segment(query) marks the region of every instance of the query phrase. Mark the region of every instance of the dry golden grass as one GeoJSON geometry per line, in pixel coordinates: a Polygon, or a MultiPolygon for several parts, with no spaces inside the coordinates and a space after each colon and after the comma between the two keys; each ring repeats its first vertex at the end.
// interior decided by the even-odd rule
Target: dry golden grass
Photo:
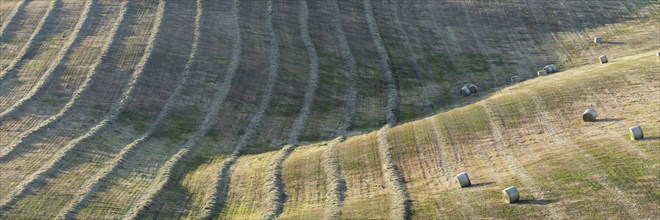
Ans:
{"type": "Polygon", "coordinates": [[[255,219],[260,218],[266,212],[263,200],[266,198],[262,191],[264,180],[264,176],[268,165],[274,158],[276,154],[270,153],[266,154],[252,155],[242,157],[236,161],[231,170],[231,184],[228,189],[227,198],[221,213],[218,219],[255,219]]]}
{"type": "Polygon", "coordinates": [[[287,159],[283,165],[282,170],[282,179],[286,184],[284,190],[287,195],[283,213],[278,217],[282,219],[319,219],[324,217],[324,211],[326,207],[326,194],[328,187],[326,181],[326,175],[322,166],[322,155],[327,150],[326,143],[321,143],[300,149],[296,149],[287,159]]]}

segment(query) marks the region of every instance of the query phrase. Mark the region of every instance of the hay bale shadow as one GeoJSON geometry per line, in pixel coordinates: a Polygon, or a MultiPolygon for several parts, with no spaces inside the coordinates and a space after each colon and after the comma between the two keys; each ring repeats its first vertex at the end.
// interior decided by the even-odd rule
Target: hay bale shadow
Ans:
{"type": "Polygon", "coordinates": [[[594,122],[616,122],[621,121],[626,119],[622,118],[606,118],[604,119],[598,119],[594,122]]]}
{"type": "Polygon", "coordinates": [[[535,200],[520,200],[513,204],[527,205],[525,204],[538,205],[546,205],[558,202],[558,200],[537,200],[533,199],[535,200]]]}
{"type": "Polygon", "coordinates": [[[640,141],[647,141],[660,140],[660,137],[644,137],[643,139],[637,140],[640,141]]]}
{"type": "Polygon", "coordinates": [[[487,186],[496,183],[492,181],[490,182],[488,182],[478,183],[470,185],[470,188],[475,188],[487,186]]]}

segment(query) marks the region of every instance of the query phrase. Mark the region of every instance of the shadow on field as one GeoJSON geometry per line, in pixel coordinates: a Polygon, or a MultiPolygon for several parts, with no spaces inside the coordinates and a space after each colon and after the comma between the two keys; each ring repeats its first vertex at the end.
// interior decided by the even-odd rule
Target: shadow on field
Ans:
{"type": "Polygon", "coordinates": [[[494,182],[490,181],[492,182],[486,182],[473,184],[469,187],[473,188],[476,188],[490,185],[496,183],[494,182]]]}
{"type": "Polygon", "coordinates": [[[621,121],[626,119],[623,118],[607,118],[603,119],[599,119],[594,122],[616,122],[621,121]]]}
{"type": "Polygon", "coordinates": [[[640,140],[642,141],[647,141],[660,140],[660,137],[644,137],[644,138],[640,140]]]}
{"type": "Polygon", "coordinates": [[[527,204],[540,205],[546,205],[557,202],[557,200],[521,200],[513,204],[518,204],[523,205],[527,204]]]}

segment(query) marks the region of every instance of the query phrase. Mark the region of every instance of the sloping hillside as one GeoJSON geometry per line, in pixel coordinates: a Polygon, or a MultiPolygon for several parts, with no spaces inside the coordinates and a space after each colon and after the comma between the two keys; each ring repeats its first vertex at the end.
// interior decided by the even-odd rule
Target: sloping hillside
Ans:
{"type": "Polygon", "coordinates": [[[150,218],[398,218],[404,216],[428,218],[440,215],[451,217],[561,217],[579,215],[586,217],[656,217],[658,208],[657,141],[659,69],[649,51],[658,50],[658,1],[374,1],[370,0],[324,1],[96,0],[0,0],[0,218],[77,218],[81,219],[150,218]],[[506,205],[496,202],[501,187],[517,184],[528,204],[506,205]],[[462,190],[456,189],[451,176],[465,169],[480,186],[462,190]],[[640,123],[650,140],[634,142],[625,140],[626,128],[640,123]],[[604,121],[582,124],[577,116],[587,107],[596,107],[604,121]],[[562,73],[536,79],[536,71],[553,62],[562,73]],[[458,92],[466,83],[478,84],[480,92],[467,98],[458,92]],[[595,66],[599,54],[607,54],[613,63],[595,66]],[[519,76],[524,82],[509,88],[511,76],[519,76]],[[595,36],[603,37],[604,44],[593,44],[595,36]]]}
{"type": "MultiPolygon", "coordinates": [[[[594,64],[531,80],[495,93],[482,101],[389,129],[352,136],[343,142],[331,141],[297,148],[282,165],[282,187],[285,193],[282,219],[315,219],[327,217],[335,207],[334,184],[342,185],[338,191],[342,196],[338,211],[342,218],[392,218],[391,211],[398,208],[396,193],[388,184],[387,172],[380,167],[387,161],[377,152],[386,143],[411,204],[410,211],[413,218],[425,219],[443,216],[448,219],[467,218],[653,218],[659,215],[658,185],[660,133],[660,99],[658,89],[660,78],[655,52],[617,59],[606,65],[594,64]],[[522,194],[522,201],[517,204],[504,204],[500,190],[515,185],[522,194]],[[475,186],[461,190],[453,176],[463,171],[468,172],[475,186]],[[645,140],[629,141],[628,128],[639,124],[644,130],[645,140]],[[596,109],[599,114],[597,122],[582,122],[581,112],[588,107],[596,109]],[[332,178],[335,172],[340,173],[341,179],[332,178]]],[[[224,204],[221,208],[220,218],[257,218],[267,211],[268,193],[264,188],[269,169],[268,163],[280,155],[275,152],[240,157],[231,170],[230,182],[224,204]]],[[[187,175],[181,185],[193,193],[191,216],[201,211],[205,191],[204,186],[220,164],[219,159],[187,175]]]]}

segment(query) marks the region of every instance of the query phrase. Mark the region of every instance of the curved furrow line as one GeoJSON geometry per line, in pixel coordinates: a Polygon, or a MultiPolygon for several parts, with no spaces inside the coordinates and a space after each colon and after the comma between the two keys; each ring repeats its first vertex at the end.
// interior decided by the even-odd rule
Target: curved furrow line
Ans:
{"type": "MultiPolygon", "coordinates": [[[[428,90],[427,83],[425,83],[429,80],[425,78],[422,73],[422,69],[418,62],[418,56],[414,49],[407,31],[405,31],[403,25],[401,21],[401,17],[399,12],[398,1],[389,0],[389,4],[394,14],[394,26],[397,32],[399,32],[404,40],[403,45],[408,53],[409,62],[413,63],[412,64],[413,70],[421,88],[423,99],[424,101],[423,106],[433,108],[433,103],[430,99],[430,94],[428,90]]],[[[428,113],[429,109],[424,109],[428,113]]]]}
{"type": "Polygon", "coordinates": [[[152,201],[153,197],[160,192],[170,178],[172,171],[179,163],[189,152],[189,149],[181,149],[164,164],[158,171],[157,177],[153,186],[146,190],[148,195],[147,199],[143,199],[139,200],[135,206],[130,210],[127,213],[122,219],[138,219],[142,215],[145,210],[147,210],[152,201]]]}
{"type": "MultiPolygon", "coordinates": [[[[535,186],[540,186],[536,182],[533,177],[529,175],[525,169],[516,158],[510,148],[509,150],[510,145],[505,138],[503,134],[505,127],[502,121],[502,119],[498,112],[496,112],[484,101],[478,103],[484,110],[488,116],[490,125],[492,129],[492,135],[494,139],[494,147],[498,154],[502,156],[507,163],[508,167],[513,173],[516,176],[521,180],[524,185],[528,186],[532,194],[537,198],[545,198],[545,192],[536,188],[535,186]]],[[[566,219],[564,207],[550,206],[547,209],[549,212],[551,218],[556,219],[566,219]]]]}
{"type": "Polygon", "coordinates": [[[90,73],[82,83],[82,86],[76,89],[71,98],[62,109],[59,110],[56,114],[51,116],[41,123],[34,127],[24,132],[19,135],[19,141],[14,143],[3,150],[0,154],[0,161],[15,150],[17,146],[20,146],[25,140],[29,136],[41,130],[46,129],[58,121],[78,102],[80,97],[88,90],[97,73],[99,65],[103,62],[104,58],[106,57],[111,46],[115,44],[115,38],[118,30],[125,17],[128,0],[121,5],[119,18],[114,24],[107,39],[103,41],[106,42],[101,49],[101,54],[94,64],[91,67],[90,73]]]}
{"type": "Polygon", "coordinates": [[[33,100],[36,94],[44,89],[45,85],[49,85],[54,78],[55,78],[56,72],[60,71],[63,66],[63,63],[66,63],[69,58],[69,54],[74,50],[72,48],[77,47],[81,39],[81,30],[88,21],[90,11],[91,11],[96,3],[94,0],[89,0],[86,5],[69,38],[60,49],[59,53],[54,59],[50,67],[46,71],[37,84],[22,98],[3,112],[0,112],[0,124],[4,121],[8,115],[18,110],[19,108],[33,100]]]}
{"type": "Polygon", "coordinates": [[[378,147],[378,151],[381,162],[381,168],[386,185],[386,187],[389,192],[390,211],[389,216],[393,219],[409,219],[411,216],[411,204],[405,184],[392,158],[391,151],[391,147],[388,142],[387,135],[389,128],[397,123],[396,109],[398,104],[398,93],[396,87],[395,80],[391,68],[391,62],[381,39],[380,35],[373,13],[372,5],[370,0],[363,0],[364,15],[366,18],[370,34],[379,56],[384,73],[386,82],[387,92],[386,119],[387,124],[380,129],[377,134],[378,147]]]}
{"type": "Polygon", "coordinates": [[[162,0],[159,3],[157,15],[154,25],[151,30],[151,34],[147,42],[147,46],[144,54],[140,60],[130,80],[123,90],[120,99],[114,104],[109,112],[104,115],[103,120],[98,123],[93,127],[88,130],[82,135],[70,141],[55,155],[48,161],[36,172],[30,175],[18,186],[11,192],[9,196],[0,200],[0,212],[13,204],[21,197],[28,193],[29,189],[38,182],[42,182],[47,176],[56,171],[57,166],[64,161],[62,160],[70,155],[80,143],[92,137],[98,132],[114,121],[125,106],[126,103],[132,95],[137,84],[141,78],[145,65],[149,60],[153,51],[154,43],[158,36],[164,8],[165,2],[162,0]]]}
{"type": "MultiPolygon", "coordinates": [[[[231,166],[236,162],[242,151],[259,127],[266,110],[270,104],[272,98],[272,94],[277,80],[279,64],[279,46],[278,41],[275,35],[272,20],[272,0],[267,2],[267,19],[266,23],[270,45],[269,54],[269,69],[266,89],[255,114],[251,117],[248,125],[245,129],[245,133],[240,137],[233,152],[228,158],[223,161],[217,178],[213,179],[213,185],[216,186],[210,194],[205,198],[206,202],[204,206],[204,210],[197,218],[206,219],[216,218],[221,212],[222,206],[225,202],[229,185],[230,171],[231,166]]],[[[234,0],[232,18],[237,19],[238,1],[234,0]]],[[[238,36],[238,27],[237,20],[234,20],[236,28],[234,30],[237,34],[234,36],[238,36]]]]}
{"type": "Polygon", "coordinates": [[[385,112],[386,110],[386,122],[392,126],[396,124],[398,120],[397,117],[397,110],[399,101],[399,97],[394,76],[392,72],[391,61],[385,47],[384,47],[374,15],[371,0],[362,0],[364,12],[367,22],[369,31],[379,57],[382,70],[385,78],[385,82],[387,90],[387,96],[386,98],[387,102],[385,112]]]}
{"type": "Polygon", "coordinates": [[[341,210],[344,201],[346,188],[346,183],[342,174],[337,153],[337,145],[346,138],[343,136],[339,136],[331,141],[328,145],[326,150],[322,156],[322,168],[325,174],[325,181],[328,185],[328,189],[326,193],[326,202],[324,219],[339,219],[341,216],[341,210]]]}
{"type": "MultiPolygon", "coordinates": [[[[542,112],[539,117],[543,129],[547,131],[547,136],[553,139],[555,142],[559,143],[563,146],[567,146],[578,155],[582,158],[582,163],[578,164],[580,170],[587,170],[584,167],[585,164],[595,170],[595,167],[585,160],[593,161],[597,160],[593,156],[580,147],[575,147],[580,145],[573,142],[555,123],[548,112],[542,112]]],[[[639,205],[625,195],[622,190],[615,186],[605,178],[599,176],[591,178],[594,180],[613,196],[618,203],[623,206],[627,214],[635,218],[641,218],[640,214],[639,205]]],[[[540,97],[534,91],[527,91],[535,102],[537,107],[544,106],[544,104],[540,97]]]]}
{"type": "MultiPolygon", "coordinates": [[[[235,70],[238,65],[238,58],[232,58],[231,68],[234,70],[225,76],[225,80],[216,90],[213,101],[208,109],[204,118],[195,132],[184,144],[179,152],[169,159],[166,164],[162,166],[159,170],[154,183],[147,189],[146,195],[137,202],[137,205],[130,209],[124,219],[133,219],[140,218],[153,202],[156,197],[171,180],[171,175],[181,162],[188,156],[190,152],[207,133],[211,127],[215,124],[221,107],[225,100],[231,86],[231,81],[235,74],[235,70]]],[[[202,0],[197,0],[196,5],[195,27],[193,44],[191,54],[189,58],[188,63],[185,68],[186,73],[183,75],[189,75],[189,70],[196,60],[199,41],[201,35],[201,31],[203,11],[203,7],[202,0]]],[[[90,190],[89,195],[93,194],[90,190]]],[[[98,185],[97,181],[94,185],[98,185]]],[[[127,152],[131,151],[128,148],[127,152]]],[[[174,95],[178,96],[178,93],[174,95]]]]}
{"type": "MultiPolygon", "coordinates": [[[[232,85],[232,81],[237,71],[239,64],[241,53],[241,48],[240,29],[238,21],[238,0],[232,0],[231,26],[230,33],[232,37],[232,49],[230,63],[228,69],[228,74],[225,78],[222,86],[220,90],[218,90],[218,94],[219,99],[225,99],[232,85]]],[[[206,202],[201,213],[195,219],[209,219],[214,218],[213,214],[218,214],[212,211],[218,209],[217,205],[223,203],[225,194],[219,195],[220,192],[226,192],[229,184],[226,177],[229,175],[229,169],[232,165],[224,161],[220,173],[220,178],[214,178],[211,185],[214,186],[208,195],[204,200],[206,202]]],[[[235,150],[234,155],[239,155],[235,150]]],[[[235,162],[235,158],[231,163],[235,162]]]]}
{"type": "MultiPolygon", "coordinates": [[[[285,159],[285,155],[289,154],[297,146],[289,144],[283,147],[278,153],[275,160],[271,162],[266,169],[266,173],[264,179],[265,183],[262,190],[262,194],[264,194],[263,202],[266,209],[262,216],[262,219],[276,219],[283,210],[283,194],[282,190],[277,190],[283,187],[274,184],[281,183],[281,165],[285,159]]],[[[271,69],[278,66],[277,62],[279,55],[278,42],[273,25],[272,19],[273,15],[273,0],[269,0],[267,4],[267,15],[268,13],[266,24],[269,35],[270,41],[272,43],[271,48],[270,64],[271,70],[277,72],[277,68],[271,69]]]]}
{"type": "Polygon", "coordinates": [[[0,72],[0,82],[4,80],[9,73],[14,73],[18,67],[19,63],[24,59],[27,53],[34,45],[35,39],[39,34],[41,32],[42,28],[51,15],[54,10],[55,6],[59,3],[60,0],[53,0],[49,5],[46,13],[34,29],[36,30],[32,33],[27,41],[26,45],[23,46],[21,50],[18,54],[11,62],[8,67],[7,67],[0,72]]]}
{"type": "Polygon", "coordinates": [[[23,10],[28,1],[26,0],[22,0],[19,4],[19,5],[14,8],[9,16],[9,19],[4,22],[0,27],[0,41],[2,40],[4,33],[7,27],[8,26],[14,21],[16,20],[18,16],[16,15],[23,11],[23,10]]]}
{"type": "Polygon", "coordinates": [[[342,135],[334,139],[328,144],[327,149],[322,156],[322,169],[326,175],[325,180],[328,187],[326,194],[325,209],[324,219],[339,219],[342,215],[341,209],[342,209],[345,197],[346,185],[345,179],[341,171],[337,150],[339,142],[345,140],[345,136],[342,135]]]}
{"type": "Polygon", "coordinates": [[[357,104],[358,93],[357,82],[359,81],[357,71],[356,62],[351,51],[345,34],[340,21],[341,16],[338,4],[338,0],[332,0],[330,6],[333,15],[331,20],[335,35],[339,43],[339,48],[341,56],[344,61],[344,74],[348,80],[348,90],[346,99],[344,119],[341,125],[339,126],[338,131],[343,134],[350,129],[355,119],[357,104]]]}
{"type": "Polygon", "coordinates": [[[405,183],[392,157],[391,147],[387,140],[387,136],[391,125],[384,125],[377,133],[378,149],[379,157],[381,161],[381,168],[386,185],[386,188],[389,192],[390,211],[389,216],[390,219],[411,219],[412,205],[406,187],[405,183]]]}
{"type": "MultiPolygon", "coordinates": [[[[201,0],[198,0],[197,5],[198,6],[195,23],[194,39],[192,45],[192,49],[189,55],[188,60],[183,73],[180,79],[177,83],[177,86],[168,98],[165,104],[153,122],[143,135],[121,149],[119,153],[112,159],[111,163],[96,174],[88,181],[84,183],[84,187],[78,192],[73,201],[68,204],[62,209],[58,215],[59,218],[73,218],[79,209],[101,188],[101,184],[115,171],[133,150],[141,145],[144,141],[148,140],[159,127],[170,112],[185,86],[186,86],[191,74],[191,70],[196,59],[200,33],[201,21],[201,0]]],[[[175,167],[177,160],[170,160],[163,167],[175,167]]],[[[160,176],[169,175],[169,173],[165,173],[161,170],[158,175],[160,176]]],[[[139,204],[149,204],[144,201],[139,204]]]]}
{"type": "Polygon", "coordinates": [[[317,52],[315,47],[310,38],[308,23],[309,13],[306,0],[298,0],[298,15],[301,33],[300,32],[303,43],[307,51],[310,66],[308,83],[304,97],[303,106],[295,120],[288,138],[288,145],[281,149],[276,157],[271,163],[266,172],[266,187],[268,188],[267,197],[267,201],[271,201],[265,218],[277,218],[283,211],[285,201],[284,200],[285,195],[284,186],[282,179],[282,167],[284,162],[298,145],[298,139],[303,130],[311,108],[319,82],[319,72],[318,68],[319,64],[317,52]]]}
{"type": "MultiPolygon", "coordinates": [[[[170,96],[154,121],[147,131],[139,138],[124,147],[112,160],[109,165],[105,167],[98,172],[86,182],[84,184],[82,189],[77,193],[72,201],[62,208],[57,218],[68,219],[73,218],[84,204],[91,199],[95,192],[97,192],[101,186],[101,183],[109,177],[135,148],[150,137],[153,133],[160,125],[164,119],[169,113],[175,101],[189,78],[191,62],[196,56],[198,30],[196,28],[195,35],[195,40],[193,43],[192,51],[182,77],[177,86],[170,96]]],[[[161,12],[159,6],[159,12],[161,12]]]]}
{"type": "Polygon", "coordinates": [[[345,139],[345,135],[352,125],[355,118],[357,97],[358,93],[357,84],[357,78],[356,63],[349,46],[340,21],[340,12],[337,0],[333,0],[330,4],[330,8],[333,14],[331,18],[332,26],[339,43],[340,54],[344,62],[344,74],[349,82],[345,105],[344,106],[344,118],[337,130],[339,136],[329,143],[326,150],[322,156],[323,171],[326,175],[325,181],[328,185],[328,189],[326,193],[325,210],[324,219],[339,219],[342,214],[341,210],[344,202],[346,187],[346,183],[340,167],[339,160],[337,154],[337,144],[345,139]]]}
{"type": "Polygon", "coordinates": [[[309,31],[308,22],[309,13],[306,0],[298,0],[299,7],[298,8],[299,21],[301,32],[300,32],[303,43],[306,49],[309,60],[309,64],[310,68],[309,73],[309,77],[303,101],[303,105],[299,113],[292,126],[292,130],[289,134],[288,143],[295,145],[298,143],[298,139],[305,127],[305,122],[307,121],[314,98],[318,87],[319,79],[319,61],[316,49],[311,39],[309,31]]]}
{"type": "Polygon", "coordinates": [[[212,179],[211,185],[214,186],[204,199],[205,203],[203,207],[203,211],[195,219],[216,219],[219,215],[227,197],[227,193],[229,188],[230,180],[230,169],[236,161],[240,151],[235,150],[231,156],[223,161],[222,162],[219,173],[217,178],[212,179]]]}
{"type": "MultiPolygon", "coordinates": [[[[221,86],[217,91],[215,95],[217,101],[213,105],[218,107],[211,108],[217,113],[227,96],[232,86],[232,82],[238,68],[241,55],[241,48],[240,29],[238,21],[238,0],[234,0],[232,3],[231,24],[230,34],[232,37],[232,46],[230,62],[227,71],[227,73],[221,86]]],[[[204,199],[205,203],[203,209],[199,215],[194,218],[199,219],[210,219],[215,212],[212,211],[220,207],[216,207],[219,201],[224,201],[224,195],[219,195],[220,192],[226,192],[229,184],[226,180],[228,178],[214,178],[210,184],[214,186],[204,199]],[[223,180],[226,182],[219,182],[223,180]]],[[[228,176],[229,169],[232,164],[223,164],[220,172],[220,176],[228,176]]]]}
{"type": "Polygon", "coordinates": [[[288,157],[298,145],[287,144],[275,154],[273,161],[271,161],[266,169],[265,177],[264,179],[265,183],[263,189],[265,196],[264,202],[266,207],[266,211],[262,217],[262,219],[277,219],[280,214],[282,213],[285,201],[285,194],[282,179],[282,166],[287,157],[288,157]]]}

